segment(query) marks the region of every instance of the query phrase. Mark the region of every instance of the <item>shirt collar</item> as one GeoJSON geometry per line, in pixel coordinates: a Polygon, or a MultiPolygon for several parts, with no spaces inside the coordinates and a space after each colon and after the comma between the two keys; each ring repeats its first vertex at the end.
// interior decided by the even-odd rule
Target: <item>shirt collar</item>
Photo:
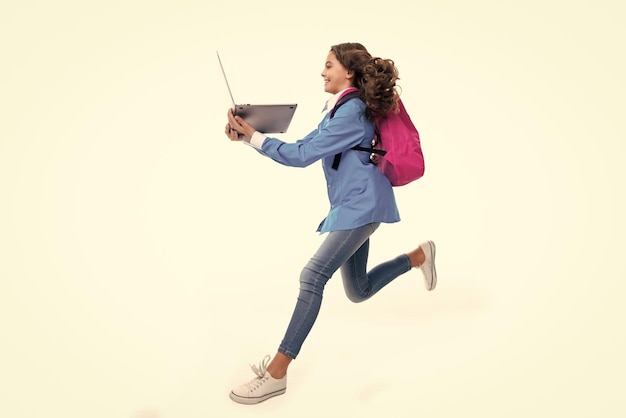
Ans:
{"type": "Polygon", "coordinates": [[[353,88],[351,87],[343,90],[335,94],[330,98],[329,98],[321,112],[326,112],[333,108],[336,104],[341,96],[346,92],[346,90],[353,88]]]}

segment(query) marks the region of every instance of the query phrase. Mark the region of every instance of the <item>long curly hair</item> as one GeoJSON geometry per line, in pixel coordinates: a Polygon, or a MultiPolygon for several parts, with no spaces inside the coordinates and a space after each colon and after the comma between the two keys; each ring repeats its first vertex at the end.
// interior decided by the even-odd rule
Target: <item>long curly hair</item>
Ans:
{"type": "Polygon", "coordinates": [[[383,115],[392,110],[397,110],[397,103],[399,96],[396,90],[396,82],[400,77],[394,61],[372,56],[361,43],[342,43],[331,47],[338,61],[348,70],[354,72],[354,86],[360,90],[360,97],[366,105],[366,113],[369,118],[373,118],[383,115]]]}

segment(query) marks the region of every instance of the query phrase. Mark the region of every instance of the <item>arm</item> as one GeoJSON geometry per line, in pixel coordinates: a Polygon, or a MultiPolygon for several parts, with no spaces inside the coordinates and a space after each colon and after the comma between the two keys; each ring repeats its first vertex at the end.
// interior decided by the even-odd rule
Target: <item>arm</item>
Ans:
{"type": "Polygon", "coordinates": [[[257,132],[252,133],[250,140],[250,145],[256,148],[269,157],[278,162],[285,165],[299,167],[305,167],[325,157],[331,156],[344,151],[362,142],[366,127],[366,120],[364,114],[364,103],[355,100],[347,103],[339,109],[333,118],[327,123],[322,123],[319,128],[304,138],[294,143],[287,143],[275,138],[268,137],[257,132]]]}

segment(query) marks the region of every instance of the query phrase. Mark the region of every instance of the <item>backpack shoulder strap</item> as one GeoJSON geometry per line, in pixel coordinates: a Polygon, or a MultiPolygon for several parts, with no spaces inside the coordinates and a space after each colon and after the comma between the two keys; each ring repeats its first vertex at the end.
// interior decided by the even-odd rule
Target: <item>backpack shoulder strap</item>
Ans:
{"type": "Polygon", "coordinates": [[[339,107],[348,101],[353,98],[359,97],[359,92],[358,90],[354,90],[347,93],[342,96],[331,110],[330,113],[330,118],[331,120],[334,116],[339,107]]]}
{"type": "MultiPolygon", "coordinates": [[[[332,119],[339,107],[348,101],[353,98],[359,97],[359,90],[354,90],[347,93],[342,96],[331,110],[330,113],[330,119],[332,119]]],[[[332,166],[333,170],[337,170],[340,163],[341,157],[341,152],[335,155],[332,166]]]]}
{"type": "MultiPolygon", "coordinates": [[[[339,107],[351,99],[359,96],[359,90],[354,90],[343,95],[333,108],[330,112],[330,118],[332,119],[335,113],[339,107]]],[[[355,146],[350,149],[359,151],[363,151],[383,156],[386,155],[386,151],[380,149],[376,149],[372,147],[367,147],[355,146]]],[[[341,160],[341,153],[335,154],[332,166],[332,169],[337,170],[341,160]]]]}

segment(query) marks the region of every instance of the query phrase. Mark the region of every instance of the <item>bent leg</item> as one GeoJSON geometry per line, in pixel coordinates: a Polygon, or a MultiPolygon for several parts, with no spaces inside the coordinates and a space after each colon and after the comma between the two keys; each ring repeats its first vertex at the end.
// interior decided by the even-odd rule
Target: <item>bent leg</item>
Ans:
{"type": "Polygon", "coordinates": [[[382,263],[373,268],[368,273],[367,268],[367,263],[369,251],[369,238],[341,267],[341,271],[344,289],[348,298],[352,301],[356,303],[364,301],[368,299],[396,278],[401,275],[411,270],[411,260],[405,253],[391,260],[382,263]]]}

